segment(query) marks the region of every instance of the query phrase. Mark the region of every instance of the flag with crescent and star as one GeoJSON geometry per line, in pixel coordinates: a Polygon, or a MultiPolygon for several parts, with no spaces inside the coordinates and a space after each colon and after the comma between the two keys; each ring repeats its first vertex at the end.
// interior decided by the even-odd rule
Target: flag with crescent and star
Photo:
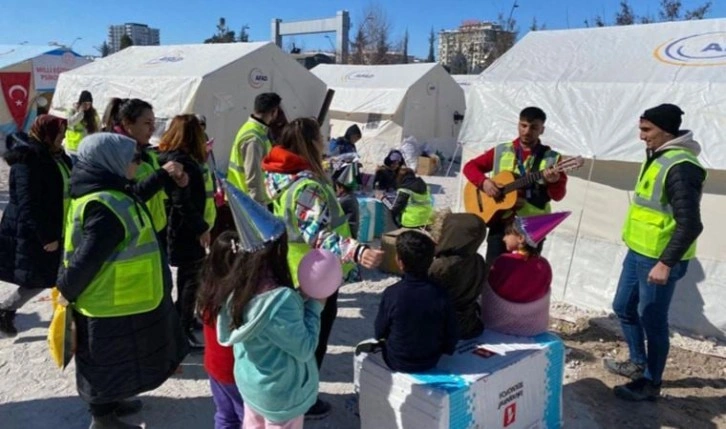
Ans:
{"type": "Polygon", "coordinates": [[[29,92],[31,77],[31,72],[2,72],[0,75],[0,88],[11,116],[17,125],[18,130],[22,130],[28,112],[29,92]]]}

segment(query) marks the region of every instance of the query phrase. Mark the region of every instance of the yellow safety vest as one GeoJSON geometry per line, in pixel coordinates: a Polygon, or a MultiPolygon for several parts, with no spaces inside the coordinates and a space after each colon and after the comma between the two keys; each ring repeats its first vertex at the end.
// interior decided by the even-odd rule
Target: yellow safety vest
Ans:
{"type": "Polygon", "coordinates": [[[246,174],[244,170],[244,160],[241,151],[241,143],[251,138],[256,139],[258,143],[263,145],[266,155],[270,152],[272,145],[268,135],[268,127],[251,117],[240,129],[235,138],[230,155],[227,176],[227,181],[238,189],[246,193],[250,192],[249,191],[246,180],[246,174]]]}
{"type": "MultiPolygon", "coordinates": [[[[151,214],[155,230],[159,232],[165,228],[168,222],[165,204],[167,197],[164,190],[161,190],[145,203],[151,214]]],[[[136,172],[135,179],[138,183],[155,173],[160,167],[158,159],[158,154],[151,150],[145,147],[144,152],[152,159],[150,163],[145,160],[140,164],[136,172]]]]}
{"type": "Polygon", "coordinates": [[[67,222],[67,218],[70,205],[71,201],[70,194],[70,170],[65,163],[61,160],[55,160],[61,174],[62,179],[63,195],[63,223],[67,222]]]}
{"type": "Polygon", "coordinates": [[[75,251],[83,240],[83,230],[85,209],[90,202],[101,203],[114,213],[124,227],[125,233],[124,239],[116,248],[113,254],[104,263],[89,284],[77,299],[74,306],[75,310],[88,317],[116,317],[144,313],[157,308],[163,298],[163,281],[162,257],[151,220],[145,209],[141,207],[129,196],[119,191],[109,190],[92,193],[72,200],[70,209],[72,214],[67,221],[64,243],[64,266],[67,267],[75,251]]]}
{"type": "Polygon", "coordinates": [[[414,228],[426,226],[431,224],[434,211],[434,203],[428,185],[425,193],[416,193],[408,189],[402,188],[398,189],[399,193],[409,194],[408,202],[401,217],[401,226],[407,228],[414,228]]]}
{"type": "MultiPolygon", "coordinates": [[[[492,177],[503,171],[508,171],[513,172],[518,175],[520,174],[517,167],[517,157],[513,142],[499,144],[495,147],[492,177]]],[[[542,209],[526,201],[523,207],[517,210],[517,215],[524,217],[551,213],[551,206],[549,202],[542,209]]],[[[560,160],[560,156],[556,151],[548,150],[541,159],[545,162],[540,162],[538,168],[542,171],[556,164],[560,160]]],[[[527,171],[531,171],[534,160],[534,156],[530,155],[525,162],[524,165],[527,171]]],[[[544,185],[543,180],[538,183],[544,185]]]]}
{"type": "MultiPolygon", "coordinates": [[[[622,237],[628,248],[642,255],[655,259],[659,258],[667,246],[676,228],[676,223],[673,216],[672,207],[665,197],[665,184],[668,172],[674,165],[685,162],[689,162],[702,168],[696,156],[685,150],[679,149],[672,149],[666,151],[648,164],[647,160],[641,167],[639,177],[623,229],[622,237]]],[[[690,247],[683,256],[681,260],[688,260],[694,258],[696,251],[696,241],[690,247]]]]}
{"type": "MultiPolygon", "coordinates": [[[[87,133],[86,129],[82,121],[71,127],[67,127],[65,134],[64,145],[67,151],[76,153],[82,139],[86,137],[87,133]]],[[[97,125],[97,129],[99,128],[100,118],[96,114],[95,120],[97,125]]],[[[71,111],[71,116],[78,112],[74,111],[71,111]]]]}
{"type": "Polygon", "coordinates": [[[213,228],[216,218],[217,212],[214,197],[215,188],[211,170],[206,164],[201,164],[205,185],[205,196],[204,219],[210,229],[213,228]]]}
{"type": "MultiPolygon", "coordinates": [[[[298,180],[282,193],[273,203],[275,216],[284,220],[288,237],[288,253],[287,258],[293,281],[295,287],[299,287],[297,270],[301,260],[311,249],[304,239],[300,230],[299,223],[296,213],[296,203],[305,187],[314,186],[320,195],[324,197],[331,217],[330,226],[333,232],[345,238],[352,237],[347,217],[330,187],[310,178],[303,178],[298,180]]],[[[355,267],[355,263],[344,263],[343,268],[344,278],[355,267]]]]}

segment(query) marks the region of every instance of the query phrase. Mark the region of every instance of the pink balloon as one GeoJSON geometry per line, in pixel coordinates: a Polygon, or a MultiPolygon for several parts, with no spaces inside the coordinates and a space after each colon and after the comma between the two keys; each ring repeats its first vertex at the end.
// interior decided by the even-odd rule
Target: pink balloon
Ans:
{"type": "Polygon", "coordinates": [[[298,267],[298,277],[301,290],[308,296],[315,299],[325,299],[332,295],[342,283],[343,277],[342,267],[339,257],[330,252],[319,249],[313,249],[304,256],[298,267]]]}

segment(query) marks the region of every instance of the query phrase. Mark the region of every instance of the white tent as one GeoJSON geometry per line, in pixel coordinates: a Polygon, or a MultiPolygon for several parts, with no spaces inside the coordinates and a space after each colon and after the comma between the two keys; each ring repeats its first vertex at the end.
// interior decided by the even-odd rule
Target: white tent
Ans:
{"type": "Polygon", "coordinates": [[[518,113],[525,106],[535,105],[544,109],[548,116],[543,142],[568,155],[582,155],[590,159],[584,168],[570,177],[567,196],[563,202],[554,204],[554,210],[573,210],[573,215],[545,244],[545,252],[556,272],[553,286],[556,299],[600,310],[610,309],[626,249],[620,239],[620,232],[641,162],[645,156],[643,143],[638,139],[638,118],[645,109],[665,102],[678,104],[685,112],[682,128],[691,129],[703,148],[700,159],[709,172],[701,207],[705,230],[698,242],[697,259],[691,262],[687,277],[679,283],[673,301],[671,316],[672,326],[702,335],[726,338],[726,227],[723,220],[726,207],[726,51],[726,19],[708,20],[573,30],[531,32],[482,74],[471,90],[467,100],[468,109],[460,137],[465,146],[464,161],[468,160],[499,143],[516,137],[518,113]]]}
{"type": "Polygon", "coordinates": [[[208,44],[168,46],[133,46],[83,67],[61,74],[53,101],[53,108],[68,108],[72,106],[81,90],[91,90],[96,107],[102,111],[112,97],[140,98],[150,102],[157,117],[157,136],[163,132],[166,121],[176,115],[186,113],[204,114],[207,118],[207,132],[215,141],[214,152],[220,168],[225,172],[233,140],[239,128],[252,112],[256,95],[265,92],[277,92],[282,98],[282,106],[288,119],[306,116],[317,116],[325,98],[326,85],[272,43],[236,43],[232,44],[208,44]]]}
{"type": "Polygon", "coordinates": [[[0,45],[0,139],[4,140],[3,136],[20,129],[27,131],[37,116],[37,110],[49,107],[52,94],[55,88],[59,73],[89,63],[87,59],[69,49],[50,46],[16,45],[0,45]]]}
{"type": "Polygon", "coordinates": [[[311,71],[336,92],[329,111],[331,127],[330,137],[342,136],[350,125],[357,124],[362,130],[362,140],[357,146],[362,159],[368,163],[380,163],[390,149],[399,146],[405,136],[413,135],[421,143],[427,143],[432,150],[438,150],[448,157],[454,155],[459,126],[454,120],[454,112],[465,114],[465,98],[462,90],[441,65],[432,63],[421,64],[365,66],[355,65],[319,65],[311,71]]]}
{"type": "Polygon", "coordinates": [[[476,74],[464,74],[460,75],[450,75],[461,87],[467,96],[471,88],[480,75],[476,74]]]}

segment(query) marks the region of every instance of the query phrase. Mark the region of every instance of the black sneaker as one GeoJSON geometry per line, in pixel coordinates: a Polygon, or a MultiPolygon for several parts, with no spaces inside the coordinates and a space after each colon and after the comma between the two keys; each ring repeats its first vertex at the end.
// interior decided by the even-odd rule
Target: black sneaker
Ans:
{"type": "Polygon", "coordinates": [[[644,366],[633,362],[629,360],[623,361],[619,361],[609,358],[603,359],[603,365],[605,369],[614,374],[629,378],[632,380],[637,380],[643,377],[645,368],[644,366]]]}
{"type": "Polygon", "coordinates": [[[205,347],[204,343],[198,339],[193,330],[190,330],[186,332],[186,334],[187,340],[190,348],[193,349],[204,349],[205,347]]]}
{"type": "Polygon", "coordinates": [[[0,310],[0,333],[3,337],[10,338],[17,336],[18,332],[14,324],[15,315],[15,311],[7,310],[0,310]]]}
{"type": "Polygon", "coordinates": [[[328,402],[318,399],[315,403],[305,414],[305,420],[320,420],[325,418],[329,416],[331,410],[331,406],[328,402]]]}
{"type": "Polygon", "coordinates": [[[640,378],[638,379],[626,384],[617,386],[614,388],[614,392],[617,397],[624,400],[633,402],[650,401],[656,401],[660,396],[660,385],[655,385],[652,381],[645,378],[640,378]]]}

